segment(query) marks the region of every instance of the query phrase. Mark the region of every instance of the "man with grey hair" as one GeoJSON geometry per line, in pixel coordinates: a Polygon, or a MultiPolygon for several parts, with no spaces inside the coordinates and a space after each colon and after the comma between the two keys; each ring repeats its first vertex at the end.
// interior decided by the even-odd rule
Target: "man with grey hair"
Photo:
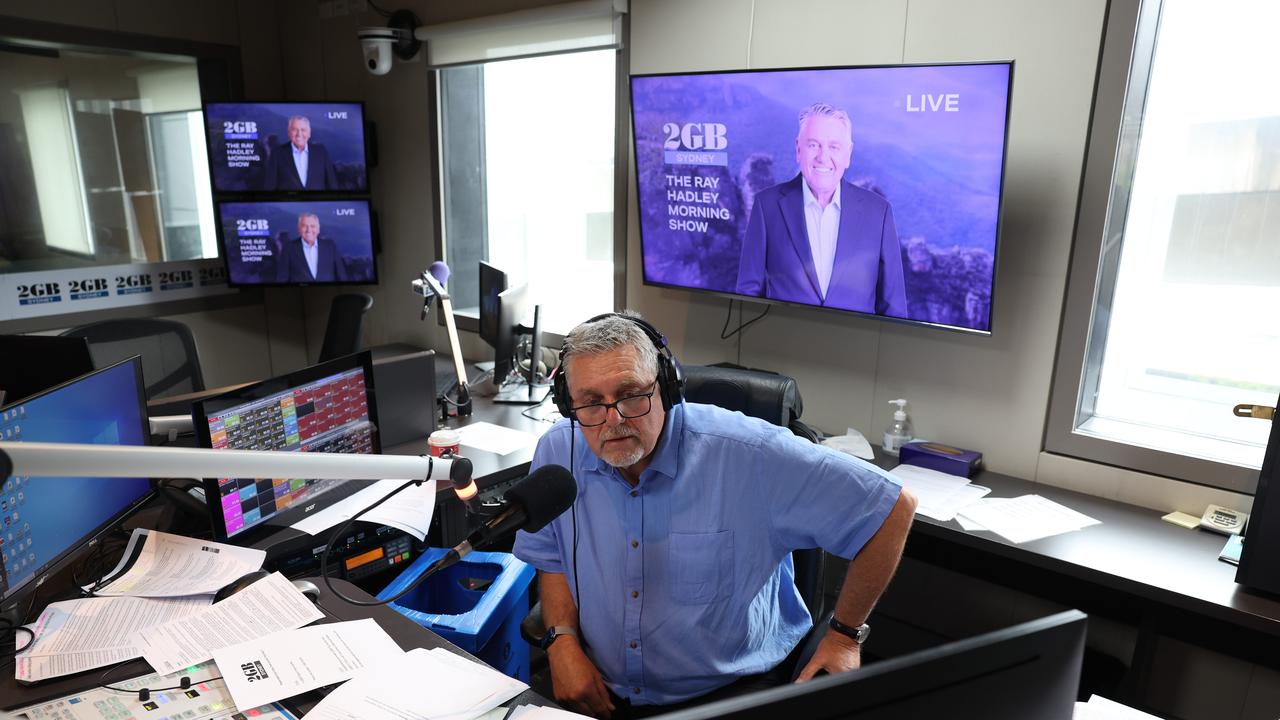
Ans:
{"type": "Polygon", "coordinates": [[[815,103],[799,113],[799,131],[795,141],[798,176],[756,194],[741,249],[736,292],[744,295],[904,318],[908,317],[901,253],[892,211],[884,197],[851,184],[842,178],[851,161],[852,129],[848,114],[825,103],[815,103]]]}
{"type": "Polygon", "coordinates": [[[795,586],[791,551],[818,547],[852,560],[829,626],[813,629],[823,634],[812,659],[799,670],[798,681],[858,667],[866,618],[895,570],[914,513],[915,499],[886,473],[864,462],[795,437],[785,428],[713,406],[682,402],[673,362],[659,333],[637,316],[609,314],[580,324],[565,339],[555,401],[569,413],[540,439],[531,465],[559,464],[571,468],[579,488],[573,508],[536,533],[518,533],[513,553],[539,570],[542,612],[555,699],[580,712],[604,719],[644,717],[789,681],[813,621],[795,586]]]}
{"type": "Polygon", "coordinates": [[[350,280],[335,242],[329,238],[320,237],[320,221],[315,213],[305,212],[298,216],[298,238],[285,243],[276,262],[276,281],[282,283],[336,282],[350,280]]]}
{"type": "Polygon", "coordinates": [[[306,116],[294,115],[289,118],[287,130],[289,141],[273,148],[267,160],[261,189],[270,191],[329,190],[340,190],[335,168],[324,145],[311,142],[311,122],[306,116]]]}

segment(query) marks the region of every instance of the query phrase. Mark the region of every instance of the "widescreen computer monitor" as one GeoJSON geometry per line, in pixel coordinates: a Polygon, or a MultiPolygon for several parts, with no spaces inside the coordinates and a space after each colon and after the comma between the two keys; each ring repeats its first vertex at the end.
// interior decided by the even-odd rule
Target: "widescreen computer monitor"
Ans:
{"type": "Polygon", "coordinates": [[[217,203],[218,227],[229,284],[235,286],[260,285],[340,285],[377,283],[374,257],[374,223],[369,201],[365,199],[327,200],[224,202],[217,203]]]}
{"type": "MultiPolygon", "coordinates": [[[[5,478],[0,488],[0,548],[4,558],[0,573],[0,616],[11,612],[30,593],[47,578],[73,561],[88,544],[150,497],[153,485],[148,478],[32,477],[19,475],[5,478]]],[[[135,357],[0,408],[0,434],[6,442],[52,442],[144,446],[149,438],[140,359],[135,357]]]]}
{"type": "Polygon", "coordinates": [[[807,683],[782,686],[656,717],[666,720],[775,720],[779,718],[802,718],[806,720],[900,720],[904,718],[945,718],[959,720],[1071,720],[1079,687],[1087,619],[1082,612],[1071,610],[1001,630],[872,664],[852,672],[815,678],[807,683]]]}
{"type": "Polygon", "coordinates": [[[532,309],[528,283],[507,289],[499,295],[498,312],[498,330],[495,354],[494,383],[502,385],[514,369],[514,360],[519,337],[519,326],[532,309]]]}
{"type": "Polygon", "coordinates": [[[87,340],[80,337],[25,335],[0,335],[0,389],[4,394],[0,404],[10,404],[93,371],[94,367],[87,340]]]}
{"type": "Polygon", "coordinates": [[[259,193],[368,192],[368,185],[364,113],[362,104],[354,102],[230,102],[206,104],[204,108],[213,187],[216,192],[259,193]]]}
{"type": "MultiPolygon", "coordinates": [[[[377,416],[372,391],[372,364],[367,350],[199,401],[193,405],[193,421],[199,445],[206,448],[223,449],[376,454],[382,450],[372,419],[377,416]]],[[[214,532],[219,539],[238,538],[260,526],[288,525],[366,486],[367,482],[286,478],[211,478],[204,481],[214,532]]]]}

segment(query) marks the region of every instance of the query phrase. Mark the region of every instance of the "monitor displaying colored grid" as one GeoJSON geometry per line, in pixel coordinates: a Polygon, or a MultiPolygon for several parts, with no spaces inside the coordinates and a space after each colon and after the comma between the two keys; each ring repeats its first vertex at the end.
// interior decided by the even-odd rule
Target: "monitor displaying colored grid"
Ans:
{"type": "MultiPolygon", "coordinates": [[[[328,369],[333,371],[282,387],[287,378],[267,381],[216,400],[201,402],[196,411],[202,413],[208,448],[223,449],[371,454],[379,451],[369,400],[367,368],[357,361],[358,366],[337,370],[327,363],[297,375],[317,375],[314,371],[328,369]]],[[[342,485],[344,481],[294,478],[218,478],[216,484],[221,528],[227,537],[235,536],[295,507],[299,507],[342,485]]]]}

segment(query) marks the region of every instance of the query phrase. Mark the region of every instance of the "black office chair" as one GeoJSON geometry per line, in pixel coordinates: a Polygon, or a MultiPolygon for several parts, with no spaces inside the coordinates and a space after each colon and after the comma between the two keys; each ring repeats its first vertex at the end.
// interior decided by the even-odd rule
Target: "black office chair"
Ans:
{"type": "Polygon", "coordinates": [[[99,321],[63,331],[61,336],[86,338],[96,368],[100,369],[134,355],[140,355],[148,399],[206,390],[194,336],[184,323],[165,319],[140,317],[99,321]]]}
{"type": "MultiPolygon", "coordinates": [[[[814,442],[818,440],[815,432],[799,420],[804,405],[795,380],[789,376],[742,368],[711,366],[683,366],[685,383],[684,392],[685,399],[692,402],[713,404],[789,428],[795,434],[814,442]]],[[[825,552],[820,548],[796,550],[792,554],[797,587],[818,627],[825,627],[825,552]]],[[[536,605],[521,624],[521,633],[525,640],[536,646],[540,645],[545,629],[542,621],[540,605],[536,605]]],[[[816,643],[801,653],[802,662],[811,656],[816,643]]]]}
{"type": "Polygon", "coordinates": [[[373,299],[368,293],[341,293],[332,299],[327,325],[318,362],[323,362],[355,353],[362,349],[362,338],[364,318],[372,306],[373,299]]]}

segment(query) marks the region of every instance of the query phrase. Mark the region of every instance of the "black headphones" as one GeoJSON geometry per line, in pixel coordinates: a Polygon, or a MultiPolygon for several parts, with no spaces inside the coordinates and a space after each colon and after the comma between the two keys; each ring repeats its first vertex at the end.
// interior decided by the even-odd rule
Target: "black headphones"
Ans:
{"type": "MultiPolygon", "coordinates": [[[[653,343],[657,351],[657,389],[664,411],[668,411],[676,404],[683,400],[684,377],[682,371],[671,353],[664,336],[650,323],[640,318],[616,313],[605,313],[587,320],[585,324],[589,324],[611,317],[618,317],[629,321],[640,327],[653,343]]],[[[568,383],[563,347],[559,353],[558,367],[552,379],[552,396],[554,404],[563,417],[573,418],[572,404],[568,383]]]]}

